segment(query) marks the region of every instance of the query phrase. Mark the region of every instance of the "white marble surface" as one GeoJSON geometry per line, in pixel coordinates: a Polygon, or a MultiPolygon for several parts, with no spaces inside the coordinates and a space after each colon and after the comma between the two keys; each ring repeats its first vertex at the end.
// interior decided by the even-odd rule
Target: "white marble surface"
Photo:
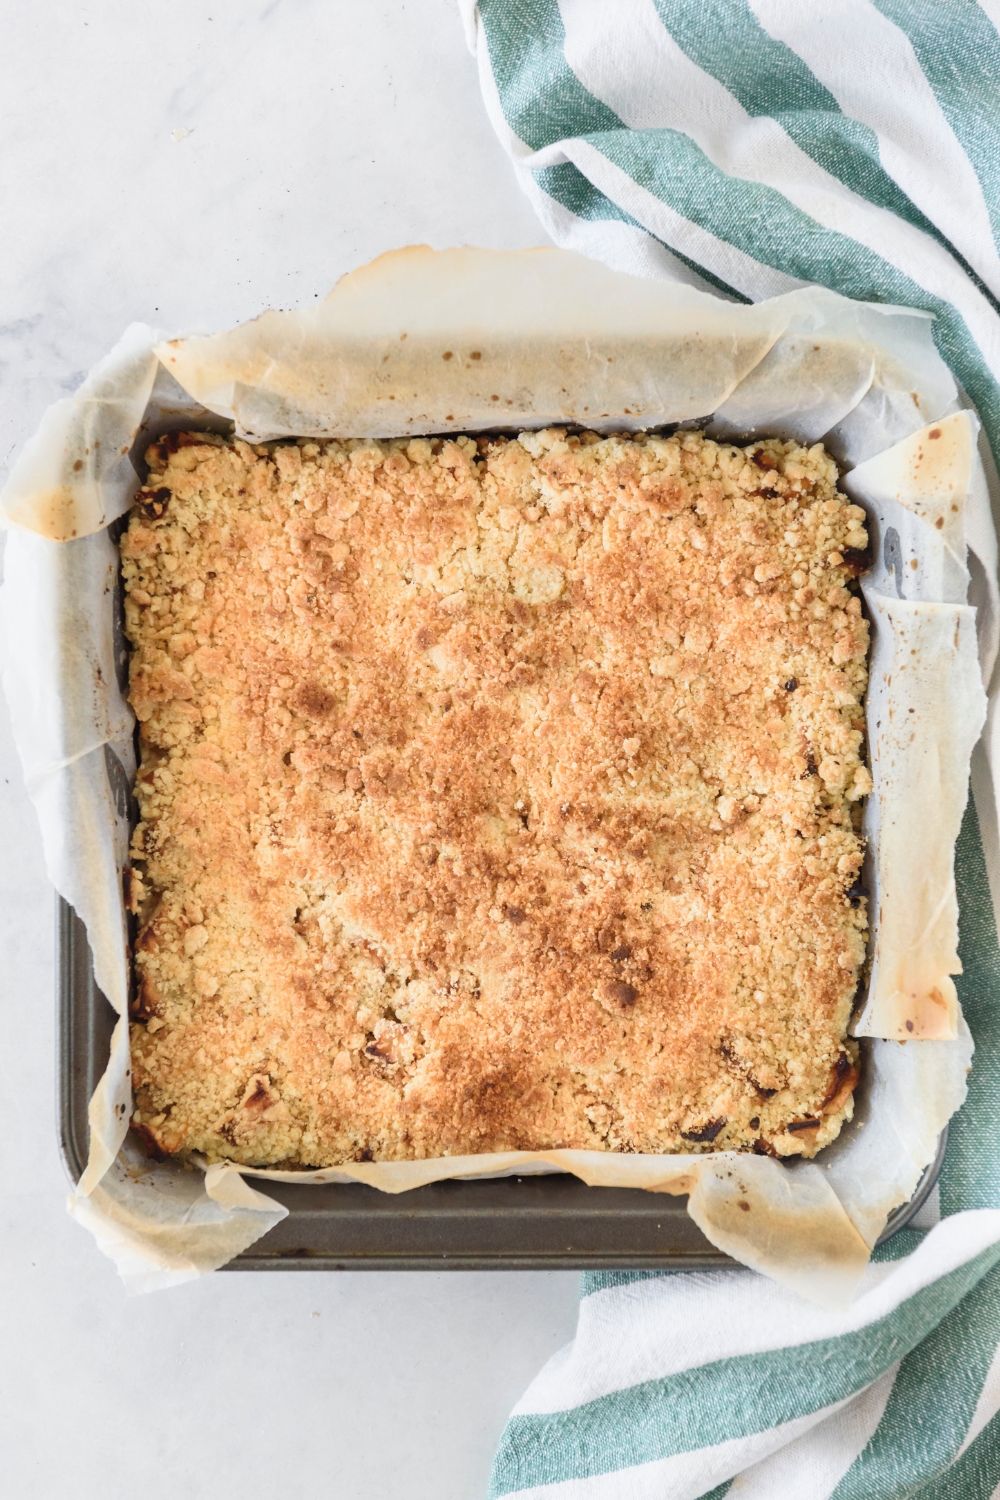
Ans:
{"type": "MultiPolygon", "coordinates": [[[[4,42],[0,166],[6,240],[0,266],[0,464],[6,468],[48,404],[72,388],[134,318],[169,329],[227,326],[270,305],[293,306],[323,295],[341,273],[401,243],[523,245],[545,242],[486,121],[454,0],[93,0],[1,0],[4,42]]],[[[575,1274],[223,1274],[156,1297],[126,1300],[111,1267],[63,1212],[66,1186],[54,1133],[53,910],[34,823],[4,718],[0,735],[0,933],[4,1087],[0,1091],[0,1327],[0,1445],[4,1495],[44,1500],[152,1500],[275,1492],[290,1500],[475,1500],[484,1493],[493,1446],[508,1410],[539,1365],[571,1336],[576,1312],[575,1274]]]]}

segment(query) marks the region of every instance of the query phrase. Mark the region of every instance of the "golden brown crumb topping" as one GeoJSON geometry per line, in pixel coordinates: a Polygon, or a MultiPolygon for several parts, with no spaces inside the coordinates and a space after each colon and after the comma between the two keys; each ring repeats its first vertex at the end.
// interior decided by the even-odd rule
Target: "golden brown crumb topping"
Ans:
{"type": "Polygon", "coordinates": [[[166,1152],[195,1151],[248,1164],[325,1165],[556,1146],[653,1153],[737,1148],[809,1156],[835,1136],[852,1109],[856,1050],[845,1034],[866,940],[857,803],[872,785],[861,759],[868,628],[850,585],[867,542],[863,513],[836,490],[837,468],[824,450],[771,440],[741,449],[691,434],[604,438],[554,429],[517,438],[249,445],[191,433],[160,440],[122,544],[133,705],[141,724],[140,823],[134,841],[140,921],[132,1043],[139,1127],[166,1152]]]}

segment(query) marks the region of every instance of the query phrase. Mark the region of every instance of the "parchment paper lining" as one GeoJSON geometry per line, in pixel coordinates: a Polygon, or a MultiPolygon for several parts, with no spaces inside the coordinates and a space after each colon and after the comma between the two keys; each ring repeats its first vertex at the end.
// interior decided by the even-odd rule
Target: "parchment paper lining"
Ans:
{"type": "MultiPolygon", "coordinates": [[[[987,710],[980,669],[991,670],[997,647],[996,535],[976,431],[920,313],[858,304],[813,287],[746,308],[677,285],[622,276],[570,252],[394,252],[344,279],[320,307],[297,313],[269,313],[231,333],[171,340],[135,324],[74,396],[51,408],[17,464],[0,504],[9,532],[2,593],[3,677],[29,790],[38,810],[50,877],[87,925],[98,983],[121,1016],[127,1005],[126,932],[120,892],[133,768],[125,645],[113,632],[114,526],[137,489],[135,465],[153,435],[182,426],[228,427],[257,440],[285,436],[378,436],[578,423],[609,431],[686,422],[728,439],[773,433],[826,444],[850,470],[848,489],[871,513],[878,562],[863,582],[877,636],[868,716],[876,791],[868,802],[875,966],[858,1033],[870,1038],[855,1120],[815,1164],[736,1154],[651,1157],[560,1151],[355,1165],[305,1174],[211,1166],[204,1175],[134,1157],[124,1139],[131,1107],[127,1028],[118,1021],[109,1066],[91,1102],[92,1156],[69,1208],[92,1231],[134,1291],[172,1284],[224,1264],[285,1214],[245,1178],[324,1182],[362,1181],[392,1193],[438,1179],[567,1169],[589,1183],[689,1194],[689,1212],[713,1243],[806,1296],[833,1305],[848,1299],[890,1210],[910,1196],[943,1126],[962,1101],[972,1048],[949,978],[956,971],[953,854],[973,750],[987,710]],[[921,669],[899,677],[903,638],[921,669]],[[967,599],[967,539],[979,627],[967,599]]],[[[992,797],[994,759],[985,745],[980,780],[992,797]]]]}

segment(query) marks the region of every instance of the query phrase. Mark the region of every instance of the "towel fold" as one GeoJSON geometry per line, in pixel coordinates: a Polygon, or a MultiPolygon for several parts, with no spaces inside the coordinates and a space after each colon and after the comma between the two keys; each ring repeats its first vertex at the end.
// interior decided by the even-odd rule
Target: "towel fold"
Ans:
{"type": "MultiPolygon", "coordinates": [[[[677,279],[726,297],[753,302],[813,282],[861,300],[918,307],[933,313],[935,343],[980,414],[994,459],[1000,452],[1000,5],[994,0],[647,0],[459,0],[490,118],[552,239],[632,274],[677,279]]],[[[821,1311],[745,1270],[585,1275],[577,1336],[537,1377],[508,1422],[495,1462],[490,1495],[539,1500],[905,1500],[1000,1500],[1000,962],[993,894],[1000,890],[992,786],[974,763],[974,786],[955,860],[964,971],[956,984],[977,1047],[967,1102],[954,1118],[939,1187],[916,1223],[876,1252],[855,1302],[844,1312],[821,1311]]]]}

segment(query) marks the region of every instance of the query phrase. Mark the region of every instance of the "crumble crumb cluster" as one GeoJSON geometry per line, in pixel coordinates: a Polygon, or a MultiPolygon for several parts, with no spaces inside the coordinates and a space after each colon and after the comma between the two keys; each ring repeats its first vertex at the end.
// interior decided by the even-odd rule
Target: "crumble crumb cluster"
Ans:
{"type": "Polygon", "coordinates": [[[868,630],[851,583],[863,563],[864,513],[837,491],[837,467],[823,449],[770,440],[739,449],[692,433],[602,437],[552,429],[515,438],[247,445],[205,433],[172,434],[149,449],[150,474],[122,539],[133,704],[142,728],[132,900],[139,917],[132,1037],[137,1127],[159,1150],[258,1165],[306,1166],[551,1147],[651,1153],[737,1149],[811,1157],[852,1115],[857,1053],[846,1031],[867,937],[858,802],[872,787],[861,758],[868,630]]]}

